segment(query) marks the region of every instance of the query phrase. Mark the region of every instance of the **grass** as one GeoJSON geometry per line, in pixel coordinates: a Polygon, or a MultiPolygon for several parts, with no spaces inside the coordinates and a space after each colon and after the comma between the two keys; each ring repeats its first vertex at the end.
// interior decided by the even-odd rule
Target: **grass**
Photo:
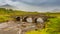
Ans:
{"type": "Polygon", "coordinates": [[[55,15],[51,14],[54,16],[56,16],[56,18],[52,18],[48,19],[49,21],[50,22],[46,22],[45,27],[44,29],[36,31],[27,32],[27,34],[60,34],[60,17],[59,19],[60,15],[59,17],[54,14],[55,15]]]}
{"type": "Polygon", "coordinates": [[[44,29],[36,31],[35,30],[27,32],[26,34],[60,34],[60,13],[44,13],[32,12],[27,12],[15,10],[10,9],[8,10],[9,9],[0,8],[0,23],[4,22],[13,18],[10,18],[17,15],[24,15],[33,14],[31,15],[35,14],[33,15],[40,14],[44,14],[50,16],[55,16],[57,18],[52,18],[48,19],[49,21],[50,22],[46,22],[45,27],[44,29]]]}
{"type": "Polygon", "coordinates": [[[33,15],[38,14],[40,13],[35,12],[27,12],[16,10],[9,9],[1,8],[0,9],[0,22],[3,22],[11,19],[11,17],[19,15],[19,16],[22,15],[35,14],[33,15]]]}

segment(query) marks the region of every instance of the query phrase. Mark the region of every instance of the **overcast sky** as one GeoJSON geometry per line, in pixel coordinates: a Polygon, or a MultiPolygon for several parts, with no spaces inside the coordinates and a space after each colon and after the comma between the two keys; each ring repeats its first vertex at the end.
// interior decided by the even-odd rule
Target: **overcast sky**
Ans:
{"type": "Polygon", "coordinates": [[[41,12],[48,11],[56,9],[60,9],[60,0],[0,0],[0,6],[3,5],[8,4],[16,7],[21,10],[26,11],[40,11],[41,12]]]}

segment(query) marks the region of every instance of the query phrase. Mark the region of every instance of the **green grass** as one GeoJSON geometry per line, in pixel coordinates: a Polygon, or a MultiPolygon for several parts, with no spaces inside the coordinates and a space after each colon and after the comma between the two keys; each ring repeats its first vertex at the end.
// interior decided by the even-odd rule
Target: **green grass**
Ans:
{"type": "Polygon", "coordinates": [[[11,19],[11,17],[19,15],[19,16],[22,15],[35,14],[33,15],[38,14],[40,13],[35,12],[27,12],[16,10],[9,9],[1,8],[0,9],[0,22],[3,22],[11,19]]]}
{"type": "Polygon", "coordinates": [[[15,10],[9,9],[9,10],[2,8],[0,8],[0,23],[4,22],[13,18],[10,18],[17,15],[24,15],[33,14],[31,15],[35,14],[33,15],[40,14],[44,14],[49,16],[53,16],[57,18],[52,18],[48,19],[49,21],[50,22],[46,22],[45,26],[46,26],[44,29],[36,31],[35,30],[25,33],[28,34],[60,34],[60,13],[44,13],[32,12],[27,12],[15,10]]]}
{"type": "Polygon", "coordinates": [[[60,18],[50,18],[48,23],[47,21],[45,26],[46,26],[44,29],[36,31],[34,30],[26,33],[29,34],[60,34],[60,18]]]}

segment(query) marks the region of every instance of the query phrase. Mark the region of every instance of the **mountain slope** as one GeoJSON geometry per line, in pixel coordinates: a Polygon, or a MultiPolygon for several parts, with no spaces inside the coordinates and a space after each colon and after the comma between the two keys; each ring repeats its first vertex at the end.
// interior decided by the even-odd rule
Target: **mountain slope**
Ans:
{"type": "Polygon", "coordinates": [[[1,8],[11,9],[15,9],[17,8],[8,4],[6,4],[1,6],[0,7],[1,8]]]}

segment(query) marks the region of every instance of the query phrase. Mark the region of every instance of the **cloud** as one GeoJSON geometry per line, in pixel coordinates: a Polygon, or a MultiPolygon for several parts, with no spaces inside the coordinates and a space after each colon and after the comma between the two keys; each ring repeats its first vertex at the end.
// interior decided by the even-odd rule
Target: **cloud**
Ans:
{"type": "Polygon", "coordinates": [[[0,6],[3,5],[7,4],[4,2],[6,1],[1,0],[0,1],[0,6]]]}
{"type": "MultiPolygon", "coordinates": [[[[5,0],[5,2],[4,0],[5,4],[7,4],[17,7],[17,9],[25,11],[35,11],[42,12],[49,11],[55,9],[60,9],[60,0],[5,0]]],[[[3,3],[4,5],[3,1],[1,2],[0,0],[1,4],[3,3]]]]}
{"type": "Polygon", "coordinates": [[[60,5],[60,0],[13,0],[11,1],[16,1],[21,2],[26,4],[37,5],[37,6],[44,5],[60,5]]]}
{"type": "Polygon", "coordinates": [[[54,6],[58,5],[56,6],[60,6],[60,0],[0,0],[0,4],[11,3],[16,3],[17,4],[22,3],[30,5],[39,6],[43,6],[47,5],[51,6],[55,5],[54,6]]]}
{"type": "MultiPolygon", "coordinates": [[[[23,2],[19,1],[21,0],[17,1],[18,0],[14,1],[11,1],[10,4],[14,6],[18,7],[18,9],[26,11],[42,11],[40,12],[49,11],[55,9],[60,9],[60,4],[59,3],[60,1],[56,0],[47,0],[41,1],[43,0],[39,1],[41,2],[39,6],[27,4],[23,2]]],[[[26,0],[26,1],[27,1],[28,0],[26,0]]],[[[30,0],[30,2],[31,2],[31,1],[30,0]]]]}

